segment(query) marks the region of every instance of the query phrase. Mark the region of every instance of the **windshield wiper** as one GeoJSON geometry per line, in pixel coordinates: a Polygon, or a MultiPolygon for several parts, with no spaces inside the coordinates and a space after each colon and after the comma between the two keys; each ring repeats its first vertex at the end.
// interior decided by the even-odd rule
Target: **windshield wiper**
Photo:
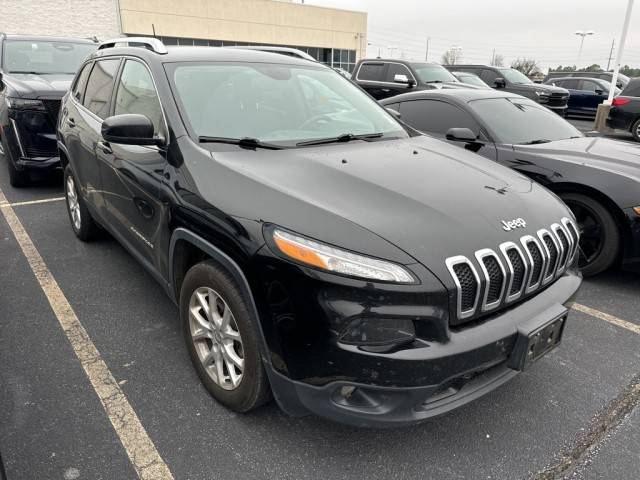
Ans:
{"type": "Polygon", "coordinates": [[[533,140],[526,142],[520,143],[520,145],[531,145],[547,143],[551,142],[551,140],[547,139],[535,139],[537,140],[533,140]]]}
{"type": "Polygon", "coordinates": [[[27,74],[40,75],[41,73],[42,72],[30,71],[10,71],[9,74],[27,74]]]}
{"type": "Polygon", "coordinates": [[[377,133],[365,134],[356,135],[351,133],[347,133],[334,137],[299,142],[295,145],[299,146],[316,145],[347,142],[354,140],[366,140],[370,139],[379,138],[383,136],[382,131],[377,133]]]}
{"type": "Polygon", "coordinates": [[[237,145],[243,148],[255,149],[259,148],[266,149],[277,150],[285,148],[284,146],[262,142],[258,139],[249,137],[237,138],[218,137],[208,136],[199,136],[198,139],[200,143],[220,143],[237,145]]]}
{"type": "Polygon", "coordinates": [[[431,83],[443,83],[443,81],[441,80],[432,80],[424,82],[428,84],[431,83]]]}

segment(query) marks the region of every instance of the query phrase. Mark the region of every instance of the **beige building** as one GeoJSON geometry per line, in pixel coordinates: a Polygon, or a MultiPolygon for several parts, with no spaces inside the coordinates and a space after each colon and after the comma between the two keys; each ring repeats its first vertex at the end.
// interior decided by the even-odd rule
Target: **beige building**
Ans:
{"type": "Polygon", "coordinates": [[[0,0],[0,23],[7,33],[23,33],[106,38],[119,35],[153,35],[154,31],[166,44],[181,45],[210,45],[215,46],[260,44],[297,47],[322,62],[351,71],[355,62],[366,53],[367,13],[319,7],[289,0],[78,0],[0,0]]]}

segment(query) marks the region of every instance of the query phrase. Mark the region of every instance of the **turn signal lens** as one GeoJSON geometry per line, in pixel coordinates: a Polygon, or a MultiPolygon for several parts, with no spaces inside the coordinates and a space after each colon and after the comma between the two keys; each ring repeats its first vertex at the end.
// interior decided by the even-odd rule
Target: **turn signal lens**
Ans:
{"type": "Polygon", "coordinates": [[[633,207],[634,212],[639,216],[640,216],[640,206],[636,206],[638,207],[633,207]]]}
{"type": "Polygon", "coordinates": [[[612,101],[612,106],[622,106],[627,104],[630,103],[631,100],[629,98],[621,97],[615,97],[612,101]]]}
{"type": "Polygon", "coordinates": [[[380,281],[400,283],[414,283],[415,279],[406,269],[399,265],[389,262],[344,251],[286,231],[275,229],[273,233],[273,239],[277,247],[283,255],[296,261],[317,268],[344,275],[380,281]]]}

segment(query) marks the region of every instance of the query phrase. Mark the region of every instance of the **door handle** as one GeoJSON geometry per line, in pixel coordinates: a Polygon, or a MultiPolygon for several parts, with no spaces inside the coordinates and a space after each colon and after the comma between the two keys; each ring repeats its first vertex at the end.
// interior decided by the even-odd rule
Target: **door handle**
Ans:
{"type": "Polygon", "coordinates": [[[111,154],[114,152],[113,151],[109,145],[106,142],[100,141],[98,143],[97,141],[97,146],[103,153],[107,154],[111,154]]]}
{"type": "Polygon", "coordinates": [[[67,118],[66,122],[67,124],[70,128],[74,128],[76,125],[75,120],[72,118],[67,118]]]}

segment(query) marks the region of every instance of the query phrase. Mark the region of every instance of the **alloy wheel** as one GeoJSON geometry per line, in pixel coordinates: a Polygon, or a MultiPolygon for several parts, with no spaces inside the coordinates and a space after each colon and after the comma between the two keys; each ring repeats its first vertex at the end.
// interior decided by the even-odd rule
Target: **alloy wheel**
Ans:
{"type": "Polygon", "coordinates": [[[73,177],[69,175],[66,180],[67,194],[67,201],[69,210],[73,224],[74,228],[79,231],[81,227],[81,215],[79,201],[73,177]]]}
{"type": "Polygon", "coordinates": [[[192,293],[189,304],[189,325],[192,340],[199,359],[208,375],[217,385],[226,390],[233,390],[237,388],[242,380],[244,368],[244,353],[242,339],[234,315],[225,300],[215,291],[207,287],[200,287],[192,293]]]}
{"type": "Polygon", "coordinates": [[[580,235],[580,248],[582,252],[579,263],[580,268],[593,262],[602,251],[604,243],[604,232],[601,219],[599,215],[585,204],[573,202],[568,202],[568,205],[574,214],[578,224],[580,235]]]}

